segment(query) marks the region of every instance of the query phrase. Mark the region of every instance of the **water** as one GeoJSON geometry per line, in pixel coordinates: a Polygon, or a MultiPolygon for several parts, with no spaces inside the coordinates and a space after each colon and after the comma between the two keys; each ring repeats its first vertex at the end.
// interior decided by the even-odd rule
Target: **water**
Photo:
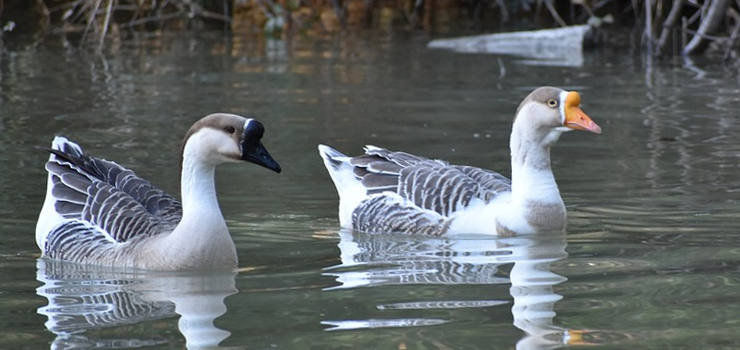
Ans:
{"type": "Polygon", "coordinates": [[[133,348],[171,349],[220,347],[263,349],[553,349],[570,345],[582,348],[739,349],[740,219],[737,212],[740,184],[740,87],[736,74],[711,63],[650,62],[616,49],[587,53],[580,68],[525,64],[518,58],[462,54],[424,49],[425,38],[404,35],[344,37],[323,40],[267,41],[208,34],[182,34],[122,43],[103,57],[91,56],[61,42],[5,48],[0,60],[0,349],[133,348]],[[257,166],[227,165],[217,169],[219,199],[239,252],[241,272],[130,274],[41,261],[35,258],[34,227],[45,189],[44,153],[34,147],[48,145],[54,135],[65,135],[100,157],[116,160],[171,193],[177,193],[178,150],[182,135],[195,120],[216,110],[254,116],[266,125],[265,145],[284,168],[279,176],[257,166]],[[536,86],[553,85],[581,91],[584,110],[604,129],[603,135],[575,132],[565,134],[553,150],[553,167],[569,212],[568,234],[547,237],[430,239],[356,234],[338,229],[336,194],[315,148],[322,142],[354,155],[369,143],[509,173],[507,142],[511,118],[520,100],[536,86]]]}

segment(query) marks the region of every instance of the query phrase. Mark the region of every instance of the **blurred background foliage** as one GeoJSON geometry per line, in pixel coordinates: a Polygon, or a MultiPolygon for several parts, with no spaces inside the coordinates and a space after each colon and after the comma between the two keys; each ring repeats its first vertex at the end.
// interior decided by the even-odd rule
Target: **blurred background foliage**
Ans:
{"type": "Polygon", "coordinates": [[[433,37],[548,28],[587,23],[610,35],[599,36],[613,42],[627,39],[635,43],[654,56],[691,55],[709,52],[719,53],[725,60],[737,60],[740,32],[740,0],[456,0],[0,0],[0,23],[5,41],[21,35],[40,37],[51,35],[68,36],[100,50],[109,42],[143,34],[152,35],[166,31],[192,29],[211,29],[272,36],[312,36],[359,31],[420,31],[433,37]]]}

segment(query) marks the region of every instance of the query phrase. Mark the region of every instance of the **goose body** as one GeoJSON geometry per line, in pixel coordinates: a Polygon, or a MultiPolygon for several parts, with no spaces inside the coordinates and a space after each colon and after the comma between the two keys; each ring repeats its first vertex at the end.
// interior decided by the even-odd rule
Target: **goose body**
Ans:
{"type": "Polygon", "coordinates": [[[183,142],[181,164],[181,202],[120,165],[85,153],[79,145],[62,137],[55,137],[49,150],[51,154],[45,166],[48,172],[47,191],[36,229],[36,240],[44,258],[113,267],[170,270],[224,267],[236,267],[238,262],[235,248],[217,201],[214,178],[216,164],[248,161],[280,173],[280,166],[269,154],[260,141],[265,129],[258,121],[231,114],[217,113],[202,118],[189,129],[183,142]]]}
{"type": "Polygon", "coordinates": [[[426,158],[373,146],[366,146],[364,155],[349,157],[325,145],[319,145],[319,151],[339,194],[339,217],[341,226],[365,232],[390,232],[436,236],[460,234],[489,234],[506,236],[551,231],[564,231],[567,220],[566,210],[550,166],[550,148],[564,131],[584,130],[599,134],[602,130],[580,109],[580,94],[553,87],[542,87],[533,91],[521,102],[512,125],[510,141],[512,175],[510,179],[494,171],[469,166],[453,165],[445,161],[426,158]]]}

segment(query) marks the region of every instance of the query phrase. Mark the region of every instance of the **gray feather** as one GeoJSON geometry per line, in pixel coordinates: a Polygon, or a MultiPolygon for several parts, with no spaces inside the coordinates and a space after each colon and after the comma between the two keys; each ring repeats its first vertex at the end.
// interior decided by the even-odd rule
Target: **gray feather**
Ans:
{"type": "Polygon", "coordinates": [[[57,201],[55,204],[55,210],[63,217],[67,219],[72,219],[79,218],[80,214],[84,210],[84,205],[63,201],[57,201]]]}
{"type": "Polygon", "coordinates": [[[496,172],[490,170],[478,168],[470,166],[453,166],[476,182],[480,187],[479,197],[487,202],[491,201],[499,194],[511,191],[511,180],[508,178],[496,172]]]}
{"type": "Polygon", "coordinates": [[[114,242],[123,243],[139,237],[145,237],[171,231],[180,222],[182,215],[181,205],[175,199],[139,177],[133,172],[115,163],[85,154],[79,146],[70,142],[61,145],[58,149],[50,150],[53,155],[45,166],[52,176],[52,194],[56,199],[55,210],[65,218],[73,221],[60,225],[47,236],[48,257],[77,261],[69,251],[73,250],[88,261],[94,245],[114,242]],[[59,243],[72,244],[71,236],[78,237],[71,247],[59,243]]]}
{"type": "Polygon", "coordinates": [[[373,173],[380,174],[399,175],[402,169],[402,167],[394,163],[386,161],[377,161],[375,162],[369,163],[367,167],[368,171],[373,173]]]}
{"type": "Polygon", "coordinates": [[[370,173],[367,169],[367,168],[358,167],[354,167],[353,170],[353,172],[358,179],[362,179],[362,178],[370,173]]]}
{"type": "Polygon", "coordinates": [[[448,230],[451,221],[435,212],[427,210],[421,210],[414,205],[410,205],[397,196],[374,195],[364,201],[353,211],[353,229],[370,233],[411,233],[432,236],[441,236],[448,230]]]}
{"type": "Polygon", "coordinates": [[[386,189],[395,191],[398,185],[398,180],[396,176],[381,175],[372,173],[367,173],[362,179],[362,184],[369,190],[386,189]]]}
{"type": "Polygon", "coordinates": [[[366,146],[364,155],[347,159],[342,153],[331,150],[345,158],[336,161],[349,162],[353,167],[354,174],[365,188],[369,198],[360,203],[353,213],[353,224],[355,229],[367,232],[400,232],[436,235],[444,233],[450,225],[450,218],[455,212],[468,206],[472,200],[477,198],[486,203],[490,202],[500,194],[511,190],[510,179],[492,171],[468,166],[456,166],[440,160],[434,160],[402,152],[395,152],[373,146],[366,146]]]}
{"type": "Polygon", "coordinates": [[[394,163],[402,167],[410,166],[429,159],[413,155],[403,152],[393,152],[386,149],[381,148],[373,146],[367,146],[365,149],[367,155],[376,155],[384,159],[394,163]]]}
{"type": "Polygon", "coordinates": [[[107,240],[105,233],[88,223],[78,220],[70,220],[63,223],[52,230],[47,239],[45,248],[46,256],[53,259],[77,261],[82,257],[89,259],[105,255],[113,250],[111,242],[107,240]]]}
{"type": "Polygon", "coordinates": [[[78,191],[62,185],[52,186],[52,195],[59,201],[63,201],[80,205],[84,205],[86,201],[86,195],[78,191]]]}
{"type": "Polygon", "coordinates": [[[386,161],[385,159],[379,156],[366,154],[368,155],[361,155],[350,159],[350,164],[356,167],[360,167],[367,168],[370,163],[381,161],[386,161]]]}

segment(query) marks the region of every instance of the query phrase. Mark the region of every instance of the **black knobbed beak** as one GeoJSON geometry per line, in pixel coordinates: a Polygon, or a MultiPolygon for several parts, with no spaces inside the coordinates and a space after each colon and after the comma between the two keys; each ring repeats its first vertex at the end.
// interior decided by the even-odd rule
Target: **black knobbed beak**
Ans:
{"type": "Polygon", "coordinates": [[[260,141],[252,142],[246,141],[242,143],[242,150],[243,150],[241,159],[250,162],[257,164],[279,173],[281,172],[281,168],[279,164],[272,157],[267,150],[260,141]]]}
{"type": "Polygon", "coordinates": [[[260,140],[264,132],[264,129],[260,122],[250,121],[244,131],[241,147],[242,151],[241,159],[245,161],[260,165],[276,172],[281,173],[281,166],[275,161],[261,142],[260,140]]]}

